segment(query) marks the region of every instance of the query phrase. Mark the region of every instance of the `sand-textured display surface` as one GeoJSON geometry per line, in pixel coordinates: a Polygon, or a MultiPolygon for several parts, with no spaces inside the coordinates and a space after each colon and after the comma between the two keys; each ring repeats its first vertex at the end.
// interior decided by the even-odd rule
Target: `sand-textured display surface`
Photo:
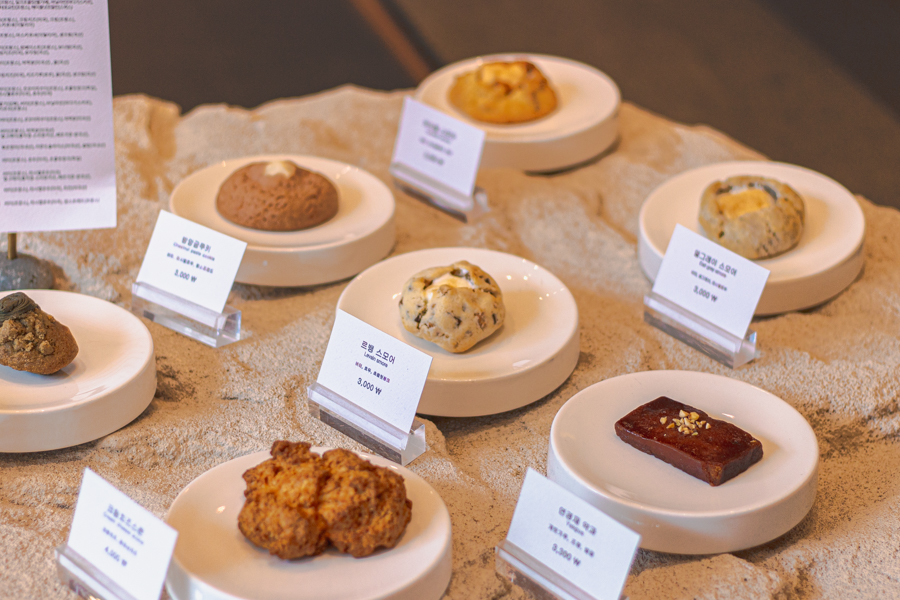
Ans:
{"type": "MultiPolygon", "coordinates": [[[[437,488],[450,510],[453,529],[453,575],[446,598],[521,598],[524,594],[494,573],[494,547],[505,536],[526,468],[545,473],[550,425],[557,410],[579,390],[613,376],[654,369],[683,369],[715,373],[749,382],[781,397],[807,417],[817,434],[821,456],[818,495],[811,513],[788,534],[760,547],[732,554],[692,558],[639,551],[624,591],[633,600],[668,598],[884,598],[900,596],[900,235],[900,212],[858,199],[866,217],[865,270],[844,293],[817,309],[754,321],[763,356],[746,367],[732,371],[643,323],[642,297],[650,290],[636,257],[637,215],[645,195],[670,176],[707,163],[760,156],[708,128],[681,126],[625,103],[621,110],[621,142],[601,160],[572,172],[549,177],[530,176],[511,170],[483,170],[477,183],[487,190],[493,210],[477,223],[464,224],[397,191],[397,254],[437,246],[478,246],[516,254],[545,266],[566,283],[579,303],[582,353],[574,374],[552,394],[522,409],[484,418],[433,418],[427,422],[428,451],[409,467],[437,488]]],[[[44,453],[0,455],[0,598],[74,598],[56,579],[53,548],[66,540],[84,467],[91,468],[158,516],[163,516],[178,492],[195,477],[229,459],[268,448],[274,439],[307,440],[323,446],[361,447],[308,416],[305,388],[316,378],[344,282],[310,288],[280,289],[235,285],[229,302],[240,309],[250,338],[216,351],[148,321],[157,355],[158,391],[143,415],[117,432],[82,446],[44,453]]],[[[251,111],[220,106],[203,106],[183,116],[173,104],[138,96],[115,99],[119,227],[108,230],[20,235],[20,250],[52,260],[61,267],[58,286],[130,307],[130,286],[135,279],[157,215],[175,184],[192,172],[220,160],[265,153],[312,154],[361,166],[390,185],[388,167],[404,93],[377,93],[349,87],[307,98],[274,102],[251,111]]]]}

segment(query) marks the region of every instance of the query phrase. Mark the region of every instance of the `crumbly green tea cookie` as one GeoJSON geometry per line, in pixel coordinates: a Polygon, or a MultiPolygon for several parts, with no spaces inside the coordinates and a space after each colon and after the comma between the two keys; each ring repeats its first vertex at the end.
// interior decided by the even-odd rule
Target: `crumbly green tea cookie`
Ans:
{"type": "Polygon", "coordinates": [[[0,364],[22,371],[26,371],[38,374],[53,374],[72,362],[78,352],[78,346],[70,330],[50,315],[44,312],[32,299],[22,292],[17,292],[0,298],[0,364]]]}
{"type": "Polygon", "coordinates": [[[505,312],[501,291],[495,280],[480,268],[466,261],[458,261],[449,266],[426,269],[412,276],[405,284],[401,296],[399,308],[402,322],[406,330],[451,352],[464,352],[499,329],[504,322],[505,312]]]}
{"type": "Polygon", "coordinates": [[[746,258],[757,259],[772,257],[787,251],[797,245],[803,233],[805,218],[805,207],[801,196],[788,185],[773,179],[755,176],[734,176],[721,181],[715,181],[704,190],[700,203],[699,222],[707,237],[746,258]]]}

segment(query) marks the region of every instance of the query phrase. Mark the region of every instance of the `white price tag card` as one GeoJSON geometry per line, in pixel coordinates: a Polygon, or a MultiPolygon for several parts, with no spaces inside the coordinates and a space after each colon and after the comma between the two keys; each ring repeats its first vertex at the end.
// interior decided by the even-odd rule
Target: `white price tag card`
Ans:
{"type": "Polygon", "coordinates": [[[161,211],[136,281],[143,282],[216,312],[223,310],[246,248],[246,243],[165,211],[161,211]]]}
{"type": "Polygon", "coordinates": [[[485,135],[484,131],[406,96],[391,163],[398,163],[427,176],[451,188],[464,196],[472,196],[483,147],[485,135]]]}
{"type": "Polygon", "coordinates": [[[599,600],[618,600],[640,540],[640,536],[575,495],[529,468],[527,472],[507,536],[507,540],[590,596],[599,600]]]}
{"type": "Polygon", "coordinates": [[[142,507],[91,470],[85,469],[67,545],[98,570],[138,600],[158,600],[178,535],[177,531],[142,507]]]}
{"type": "Polygon", "coordinates": [[[3,39],[0,66],[0,116],[0,162],[3,166],[3,190],[0,196],[0,229],[9,232],[68,230],[116,227],[115,149],[114,145],[108,16],[106,0],[74,1],[18,0],[0,3],[0,29],[3,39]]]}
{"type": "Polygon", "coordinates": [[[410,430],[432,360],[431,356],[412,347],[343,311],[337,310],[333,328],[317,380],[318,383],[397,428],[406,432],[410,430]]]}
{"type": "Polygon", "coordinates": [[[680,225],[676,225],[652,289],[654,293],[741,339],[745,336],[769,275],[768,270],[704,237],[680,225]]]}

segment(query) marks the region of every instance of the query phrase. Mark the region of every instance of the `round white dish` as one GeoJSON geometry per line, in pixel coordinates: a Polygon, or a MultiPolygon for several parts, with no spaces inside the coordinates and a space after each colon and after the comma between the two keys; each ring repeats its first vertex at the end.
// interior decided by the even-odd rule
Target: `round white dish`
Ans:
{"type": "Polygon", "coordinates": [[[713,164],[687,171],[668,180],[654,190],[643,203],[639,216],[638,256],[643,271],[651,281],[655,279],[676,223],[704,236],[698,221],[700,198],[705,187],[714,181],[737,175],[757,175],[773,178],[789,184],[803,197],[806,207],[806,220],[804,234],[795,248],[779,256],[754,262],[771,271],[756,310],[756,315],[769,315],[807,308],[820,304],[837,295],[852,283],[863,267],[864,215],[854,196],[839,183],[817,172],[795,165],[762,161],[738,161],[713,164]]]}
{"type": "MultiPolygon", "coordinates": [[[[396,547],[359,559],[338,552],[332,548],[319,556],[289,561],[282,560],[255,546],[243,537],[237,526],[238,514],[244,503],[244,471],[270,458],[269,452],[263,451],[228,461],[199,476],[179,493],[169,510],[165,520],[179,532],[165,588],[177,600],[288,600],[389,599],[396,600],[439,599],[443,594],[451,577],[451,524],[447,508],[435,489],[418,475],[383,458],[366,454],[360,455],[377,465],[392,469],[404,477],[408,496],[413,504],[411,521],[396,547]]],[[[312,448],[318,453],[326,448],[312,448]]]]}
{"type": "Polygon", "coordinates": [[[789,531],[809,512],[815,498],[819,452],[815,434],[803,416],[778,397],[744,382],[712,374],[684,371],[647,371],[615,377],[593,385],[572,397],[560,410],[552,423],[548,460],[548,477],[641,535],[641,548],[669,553],[700,554],[731,552],[765,543],[789,531]],[[624,443],[615,435],[614,423],[639,406],[664,395],[708,412],[712,417],[735,424],[763,442],[763,459],[738,476],[716,488],[624,443]]]}
{"type": "Polygon", "coordinates": [[[588,65],[570,59],[538,54],[498,54],[469,59],[449,65],[431,74],[417,88],[415,98],[456,118],[467,122],[485,131],[485,140],[480,167],[509,167],[528,171],[547,172],[574,166],[594,158],[605,150],[616,140],[618,133],[618,112],[621,100],[620,92],[615,82],[604,73],[588,65]],[[491,124],[472,119],[449,103],[448,93],[457,77],[485,62],[527,60],[536,65],[546,76],[557,95],[558,106],[551,114],[533,121],[519,124],[491,124]]]}
{"type": "MultiPolygon", "coordinates": [[[[79,347],[78,354],[72,363],[53,375],[38,375],[0,366],[0,452],[36,452],[69,447],[94,440],[121,428],[139,416],[152,400],[156,389],[156,367],[153,342],[148,330],[136,316],[112,303],[90,296],[56,290],[24,290],[40,307],[70,329],[79,347]]],[[[13,292],[3,292],[1,297],[13,292]]]]}
{"type": "Polygon", "coordinates": [[[578,309],[568,288],[549,271],[521,257],[485,249],[459,247],[421,250],[393,257],[371,267],[352,280],[338,300],[337,307],[388,334],[432,356],[433,360],[417,411],[427,415],[458,417],[490,415],[518,408],[540,399],[561,385],[575,368],[579,353],[578,309]],[[416,273],[430,267],[449,265],[458,260],[465,260],[480,267],[497,281],[501,289],[506,310],[505,324],[496,332],[466,352],[455,354],[408,333],[401,323],[398,306],[400,294],[406,281],[416,273]]]}
{"type": "Polygon", "coordinates": [[[355,166],[319,157],[296,155],[265,155],[239,158],[220,162],[193,173],[180,182],[171,194],[169,206],[172,213],[248,243],[236,280],[248,284],[284,287],[317,285],[337,281],[353,276],[387,255],[395,242],[394,218],[395,202],[390,189],[372,174],[355,166]],[[318,226],[295,232],[270,232],[243,227],[227,220],[217,211],[215,201],[221,183],[234,171],[250,163],[288,159],[303,168],[323,174],[336,186],[339,196],[339,209],[335,217],[318,226]]]}

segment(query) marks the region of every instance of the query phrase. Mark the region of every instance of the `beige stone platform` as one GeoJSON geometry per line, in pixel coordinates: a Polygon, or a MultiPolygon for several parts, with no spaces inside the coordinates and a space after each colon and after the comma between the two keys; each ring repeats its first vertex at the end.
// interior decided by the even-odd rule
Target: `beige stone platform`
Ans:
{"type": "MultiPolygon", "coordinates": [[[[751,551],[707,557],[683,557],[640,551],[624,592],[633,600],[668,598],[887,598],[900,596],[900,442],[900,212],[858,199],[867,218],[866,265],[863,275],[839,297],[817,309],[756,321],[763,357],[734,373],[642,322],[642,297],[650,289],[636,258],[637,213],[646,193],[670,176],[705,163],[759,156],[709,128],[681,126],[625,103],[621,112],[622,139],[615,150],[594,164],[554,177],[534,177],[510,170],[483,170],[477,182],[488,191],[494,210],[477,224],[466,225],[397,192],[397,254],[428,247],[470,245],[518,254],[553,271],[572,290],[581,311],[581,357],[573,375],[551,395],[521,410],[485,418],[430,420],[427,430],[429,451],[410,466],[439,490],[452,515],[454,564],[448,599],[522,598],[522,593],[494,574],[494,547],[505,536],[526,467],[545,472],[549,429],[555,413],[575,392],[611,376],[652,369],[684,369],[717,373],[744,380],[780,396],[806,416],[818,435],[821,457],[818,497],[809,516],[784,537],[751,551]]],[[[242,310],[249,339],[216,351],[149,322],[156,348],[159,375],[157,397],[137,421],[95,442],[56,452],[0,456],[0,598],[73,598],[56,580],[53,551],[67,536],[83,468],[90,467],[160,517],[187,482],[224,461],[269,447],[274,439],[309,440],[319,445],[360,447],[307,416],[305,387],[316,377],[333,321],[335,303],[346,282],[309,289],[275,289],[236,285],[229,302],[242,310]]],[[[343,88],[307,98],[274,102],[252,111],[207,105],[180,117],[177,106],[145,97],[120,97],[114,101],[119,195],[119,227],[113,230],[20,235],[20,250],[56,261],[67,274],[59,286],[126,305],[157,215],[175,184],[193,171],[220,160],[261,153],[313,154],[361,166],[389,184],[388,167],[403,95],[343,88]]]]}

